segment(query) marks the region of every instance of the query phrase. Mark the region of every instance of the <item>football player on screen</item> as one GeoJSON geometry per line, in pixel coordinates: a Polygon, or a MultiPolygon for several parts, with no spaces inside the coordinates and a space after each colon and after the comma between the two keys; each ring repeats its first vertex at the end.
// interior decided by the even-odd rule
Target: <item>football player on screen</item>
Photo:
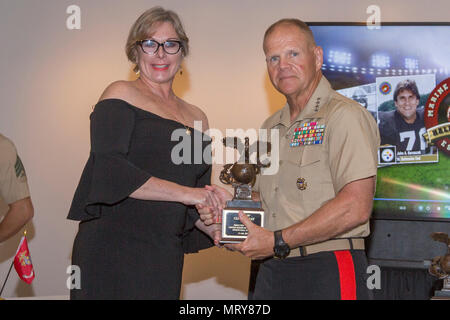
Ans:
{"type": "Polygon", "coordinates": [[[381,145],[389,144],[397,146],[397,152],[412,151],[421,151],[423,154],[428,146],[423,136],[426,131],[424,123],[424,108],[417,108],[420,100],[420,95],[416,84],[414,80],[407,79],[398,83],[394,92],[394,101],[396,110],[378,113],[379,121],[379,127],[381,138],[381,145]]]}

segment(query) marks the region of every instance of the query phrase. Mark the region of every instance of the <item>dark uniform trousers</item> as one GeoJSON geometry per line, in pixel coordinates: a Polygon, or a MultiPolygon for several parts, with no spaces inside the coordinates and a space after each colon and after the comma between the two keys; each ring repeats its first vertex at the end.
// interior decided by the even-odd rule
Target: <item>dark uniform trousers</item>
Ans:
{"type": "Polygon", "coordinates": [[[250,299],[257,300],[356,300],[366,300],[373,299],[373,294],[367,285],[367,269],[368,265],[365,250],[342,250],[321,252],[302,257],[294,257],[281,260],[273,258],[262,261],[259,266],[254,292],[250,299]]]}

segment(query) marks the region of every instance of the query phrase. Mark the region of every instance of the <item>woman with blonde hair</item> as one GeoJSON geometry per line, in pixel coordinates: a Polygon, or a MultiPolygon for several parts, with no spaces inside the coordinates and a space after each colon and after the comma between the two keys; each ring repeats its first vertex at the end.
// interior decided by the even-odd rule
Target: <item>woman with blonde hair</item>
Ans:
{"type": "MultiPolygon", "coordinates": [[[[172,158],[172,150],[178,142],[170,140],[174,130],[182,130],[183,138],[189,140],[193,151],[194,121],[202,121],[202,131],[194,134],[203,135],[208,128],[207,116],[198,108],[184,101],[175,95],[172,84],[184,58],[189,52],[188,39],[177,14],[159,7],[155,7],[143,13],[131,28],[126,47],[127,57],[136,65],[135,70],[140,75],[136,81],[117,81],[108,86],[101,96],[91,115],[91,152],[74,197],[68,218],[81,221],[73,249],[72,264],[80,267],[81,277],[81,288],[71,289],[71,299],[179,299],[184,253],[195,252],[213,245],[212,238],[217,245],[219,231],[216,226],[206,227],[201,221],[194,206],[199,204],[217,206],[217,202],[212,193],[203,187],[210,183],[211,165],[203,161],[198,165],[194,160],[194,152],[186,156],[191,159],[180,164],[172,158]]],[[[203,142],[202,151],[207,147],[207,142],[203,142]]]]}

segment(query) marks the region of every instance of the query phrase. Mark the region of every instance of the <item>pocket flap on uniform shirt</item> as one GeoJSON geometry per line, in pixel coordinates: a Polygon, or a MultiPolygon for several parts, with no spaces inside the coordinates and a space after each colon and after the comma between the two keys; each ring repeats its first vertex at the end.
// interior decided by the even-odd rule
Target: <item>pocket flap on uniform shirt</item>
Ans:
{"type": "Polygon", "coordinates": [[[305,146],[305,148],[302,154],[300,161],[299,166],[303,167],[304,166],[310,165],[317,162],[321,161],[321,157],[322,153],[321,146],[315,145],[311,145],[313,146],[305,146]]]}

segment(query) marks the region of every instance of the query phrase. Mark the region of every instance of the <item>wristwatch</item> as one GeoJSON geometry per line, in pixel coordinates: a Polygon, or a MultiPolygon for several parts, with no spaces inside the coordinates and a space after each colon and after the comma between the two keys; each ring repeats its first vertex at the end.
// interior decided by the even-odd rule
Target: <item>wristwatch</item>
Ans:
{"type": "Polygon", "coordinates": [[[289,254],[290,252],[290,248],[287,243],[283,240],[282,235],[282,230],[278,230],[274,232],[274,247],[273,249],[275,254],[274,255],[275,258],[282,259],[286,258],[289,254]]]}

